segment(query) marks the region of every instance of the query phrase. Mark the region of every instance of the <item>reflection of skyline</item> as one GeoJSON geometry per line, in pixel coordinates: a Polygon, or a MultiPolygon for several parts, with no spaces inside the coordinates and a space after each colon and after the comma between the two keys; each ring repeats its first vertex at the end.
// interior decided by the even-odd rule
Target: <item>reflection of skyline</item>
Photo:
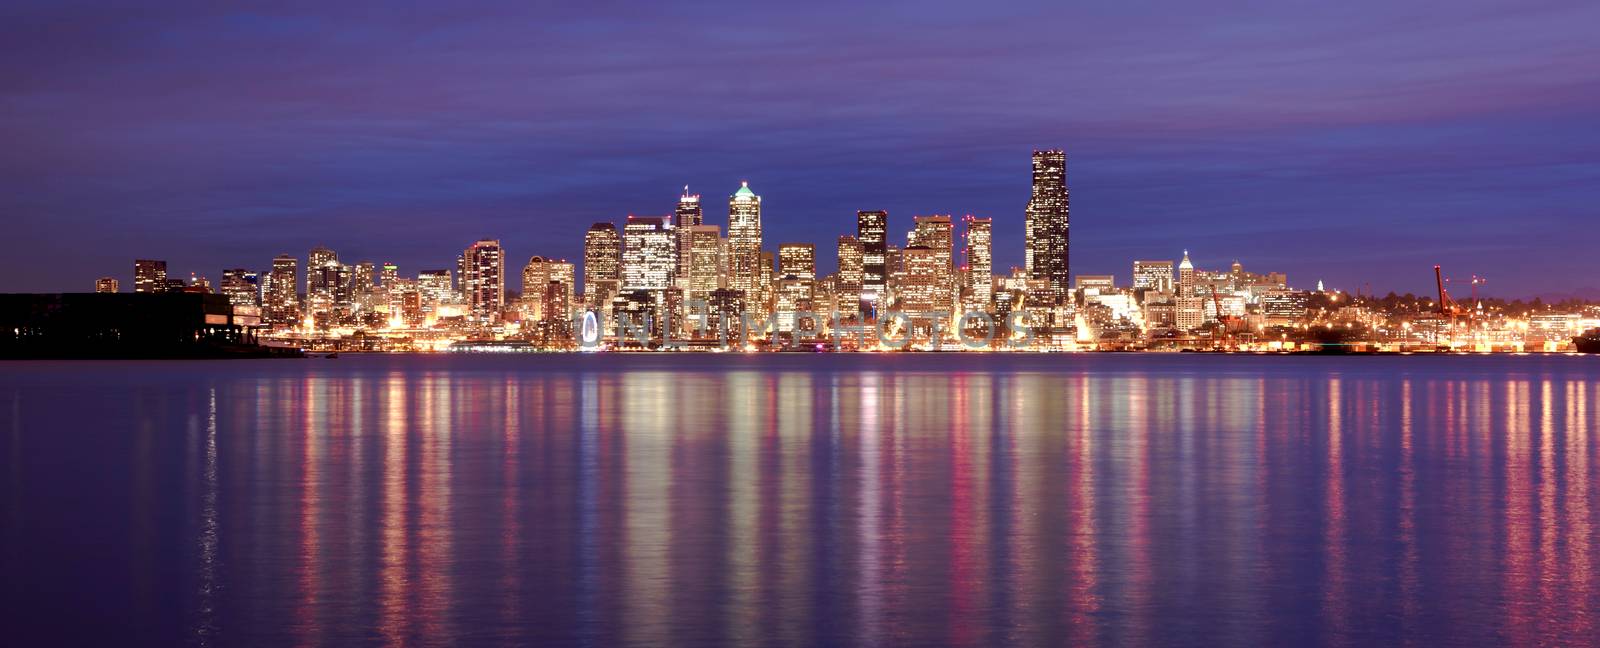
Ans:
{"type": "MultiPolygon", "coordinates": [[[[176,477],[131,473],[132,502],[163,511],[164,479],[181,479],[195,550],[183,572],[201,623],[225,643],[245,633],[264,641],[429,643],[451,636],[642,644],[711,642],[874,643],[920,640],[966,645],[1063,640],[1081,643],[1149,643],[1180,633],[1268,644],[1310,634],[1345,641],[1498,637],[1529,642],[1593,634],[1594,587],[1596,381],[1560,372],[1469,379],[1346,372],[1336,376],[1130,373],[716,372],[651,371],[560,374],[444,370],[216,381],[192,396],[203,412],[183,442],[189,468],[176,477]]],[[[129,424],[152,456],[165,452],[163,409],[151,407],[129,424]]],[[[130,595],[155,587],[153,577],[121,584],[130,595]]]]}

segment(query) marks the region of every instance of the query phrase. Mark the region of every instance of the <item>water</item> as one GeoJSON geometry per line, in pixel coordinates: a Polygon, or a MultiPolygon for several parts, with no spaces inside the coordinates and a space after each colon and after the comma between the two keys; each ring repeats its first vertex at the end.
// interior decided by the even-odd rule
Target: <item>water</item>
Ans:
{"type": "Polygon", "coordinates": [[[771,644],[1372,645],[1590,644],[1600,633],[1600,357],[1270,357],[1170,355],[978,356],[726,356],[608,355],[543,357],[346,356],[338,360],[0,363],[4,595],[9,643],[264,645],[454,644],[627,645],[771,644]]]}

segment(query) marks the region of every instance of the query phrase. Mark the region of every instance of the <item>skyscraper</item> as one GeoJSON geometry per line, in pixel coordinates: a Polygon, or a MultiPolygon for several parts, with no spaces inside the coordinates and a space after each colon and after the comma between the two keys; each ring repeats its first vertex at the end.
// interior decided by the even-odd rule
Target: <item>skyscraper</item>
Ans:
{"type": "Polygon", "coordinates": [[[1194,297],[1195,275],[1194,266],[1190,260],[1187,250],[1184,250],[1182,259],[1179,264],[1178,269],[1178,296],[1183,297],[1194,297]]]}
{"type": "Polygon", "coordinates": [[[678,287],[688,293],[691,274],[692,228],[703,225],[703,215],[699,195],[690,193],[686,184],[675,210],[673,223],[677,239],[677,266],[675,274],[678,287]]]}
{"type": "Polygon", "coordinates": [[[686,276],[680,277],[685,289],[685,299],[692,301],[709,301],[710,293],[720,288],[722,245],[721,229],[714,225],[696,225],[684,228],[688,232],[687,245],[680,249],[680,258],[687,257],[686,276]]]}
{"type": "Polygon", "coordinates": [[[673,278],[677,265],[675,255],[675,232],[669,225],[666,217],[643,217],[629,216],[623,231],[623,245],[622,282],[624,290],[664,290],[673,287],[673,278]]]}
{"type": "Polygon", "coordinates": [[[241,268],[224,269],[222,276],[220,290],[221,294],[228,296],[231,304],[236,307],[257,307],[259,277],[256,272],[241,268]]]}
{"type": "Polygon", "coordinates": [[[462,254],[464,274],[462,278],[463,295],[473,317],[481,322],[495,322],[504,306],[504,255],[500,240],[484,239],[472,243],[462,254]]]}
{"type": "Polygon", "coordinates": [[[907,249],[914,247],[926,247],[932,256],[932,263],[940,269],[933,277],[929,278],[933,286],[934,293],[933,310],[952,311],[953,299],[956,289],[954,266],[954,228],[952,218],[947,215],[915,216],[913,228],[908,234],[907,249]]]}
{"type": "Polygon", "coordinates": [[[837,247],[838,268],[837,281],[838,298],[842,302],[859,302],[862,285],[863,259],[861,242],[854,236],[846,235],[839,237],[837,247]]]}
{"type": "Polygon", "coordinates": [[[778,261],[779,267],[778,275],[782,278],[792,278],[808,280],[814,280],[816,276],[815,269],[815,248],[814,244],[794,243],[780,244],[778,261]]]}
{"type": "Polygon", "coordinates": [[[703,215],[699,194],[690,194],[686,184],[675,210],[675,219],[673,223],[674,227],[683,228],[703,225],[703,215]]]}
{"type": "Polygon", "coordinates": [[[620,288],[622,264],[622,240],[614,224],[607,222],[597,222],[590,227],[585,236],[584,275],[585,307],[593,311],[603,311],[620,288]]]}
{"type": "Polygon", "coordinates": [[[862,316],[875,317],[879,306],[878,301],[887,291],[887,211],[858,211],[857,236],[862,252],[861,310],[862,316]]]}
{"type": "Polygon", "coordinates": [[[573,301],[575,274],[573,264],[560,259],[533,256],[524,267],[522,273],[522,295],[523,311],[529,321],[567,321],[570,317],[569,309],[573,301]]]}
{"type": "Polygon", "coordinates": [[[134,268],[134,293],[155,293],[166,292],[168,284],[167,279],[167,263],[163,260],[156,260],[140,259],[135,261],[134,268]]]}
{"type": "Polygon", "coordinates": [[[1026,247],[1027,265],[1030,278],[1044,281],[1047,295],[1053,304],[1060,304],[1070,295],[1071,289],[1069,278],[1069,213],[1064,151],[1059,150],[1033,151],[1032,162],[1032,193],[1026,209],[1026,247]]]}
{"type": "Polygon", "coordinates": [[[97,279],[95,285],[95,293],[119,293],[120,281],[114,277],[107,276],[97,279]]]}
{"type": "Polygon", "coordinates": [[[761,198],[750,189],[747,182],[742,182],[740,188],[729,198],[728,255],[729,259],[728,284],[731,289],[743,291],[747,304],[747,310],[753,313],[765,313],[758,303],[759,287],[763,283],[761,263],[762,226],[761,221],[761,198]]]}
{"type": "Polygon", "coordinates": [[[964,291],[968,297],[967,307],[972,310],[989,311],[993,293],[992,238],[992,218],[976,218],[969,215],[964,218],[965,228],[965,260],[966,270],[964,274],[967,284],[964,291]]]}
{"type": "Polygon", "coordinates": [[[264,311],[268,322],[275,324],[295,324],[299,318],[298,307],[299,303],[298,296],[297,258],[287,254],[282,254],[274,258],[271,271],[271,288],[264,311]]]}

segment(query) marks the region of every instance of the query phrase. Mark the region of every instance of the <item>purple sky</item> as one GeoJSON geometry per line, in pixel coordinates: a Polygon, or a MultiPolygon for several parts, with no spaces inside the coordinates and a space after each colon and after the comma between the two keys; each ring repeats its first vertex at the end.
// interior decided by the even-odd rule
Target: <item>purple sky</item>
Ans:
{"type": "Polygon", "coordinates": [[[1600,53],[1600,4],[1592,2],[1274,2],[908,3],[440,3],[442,8],[395,9],[396,4],[167,2],[92,3],[10,0],[0,16],[0,291],[79,291],[106,273],[128,279],[134,257],[167,258],[173,273],[219,276],[222,267],[267,268],[272,256],[326,243],[347,260],[396,261],[404,273],[445,266],[476,237],[501,238],[517,271],[531,254],[577,258],[590,222],[669,212],[684,183],[706,197],[708,222],[726,225],[726,198],[744,178],[764,197],[767,242],[816,242],[824,271],[833,269],[833,240],[853,231],[855,209],[888,208],[896,243],[917,213],[968,213],[995,218],[996,271],[1020,262],[1030,149],[1065,148],[1072,199],[1074,273],[1114,273],[1125,283],[1134,258],[1174,258],[1187,246],[1202,268],[1241,260],[1247,269],[1287,271],[1296,285],[1430,291],[1434,262],[1454,276],[1485,275],[1491,295],[1582,291],[1600,297],[1600,53]]]}

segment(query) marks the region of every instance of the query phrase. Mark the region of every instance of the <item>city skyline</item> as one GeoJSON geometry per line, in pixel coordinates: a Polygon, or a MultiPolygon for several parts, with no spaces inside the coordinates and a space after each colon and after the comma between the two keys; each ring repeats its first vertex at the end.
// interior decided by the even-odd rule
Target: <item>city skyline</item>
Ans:
{"type": "Polygon", "coordinates": [[[859,6],[843,14],[774,7],[740,8],[748,29],[722,30],[728,7],[648,7],[626,24],[586,8],[523,7],[487,22],[448,12],[372,16],[354,5],[332,12],[240,13],[179,3],[143,9],[136,20],[116,10],[13,4],[1,22],[15,62],[4,69],[1,166],[5,291],[75,291],[140,255],[211,273],[258,254],[329,244],[356,258],[387,258],[409,268],[438,265],[441,240],[462,246],[479,236],[499,237],[506,249],[576,259],[582,248],[573,237],[542,246],[539,231],[669,212],[679,186],[719,197],[745,179],[762,189],[767,240],[818,242],[817,263],[832,266],[835,238],[858,209],[886,209],[891,215],[967,214],[994,219],[995,268],[1020,265],[1027,184],[1015,152],[1047,146],[1067,149],[1077,191],[1074,272],[1121,273],[1126,259],[1168,256],[1185,247],[1322,279],[1331,287],[1428,292],[1431,264],[1488,277],[1488,294],[1597,293],[1581,233],[1593,222],[1600,140],[1592,126],[1600,95],[1592,80],[1600,51],[1583,26],[1600,21],[1600,7],[1567,1],[1511,9],[1471,1],[1440,8],[1347,5],[1299,7],[1009,7],[1005,12],[936,4],[859,6]]]}

